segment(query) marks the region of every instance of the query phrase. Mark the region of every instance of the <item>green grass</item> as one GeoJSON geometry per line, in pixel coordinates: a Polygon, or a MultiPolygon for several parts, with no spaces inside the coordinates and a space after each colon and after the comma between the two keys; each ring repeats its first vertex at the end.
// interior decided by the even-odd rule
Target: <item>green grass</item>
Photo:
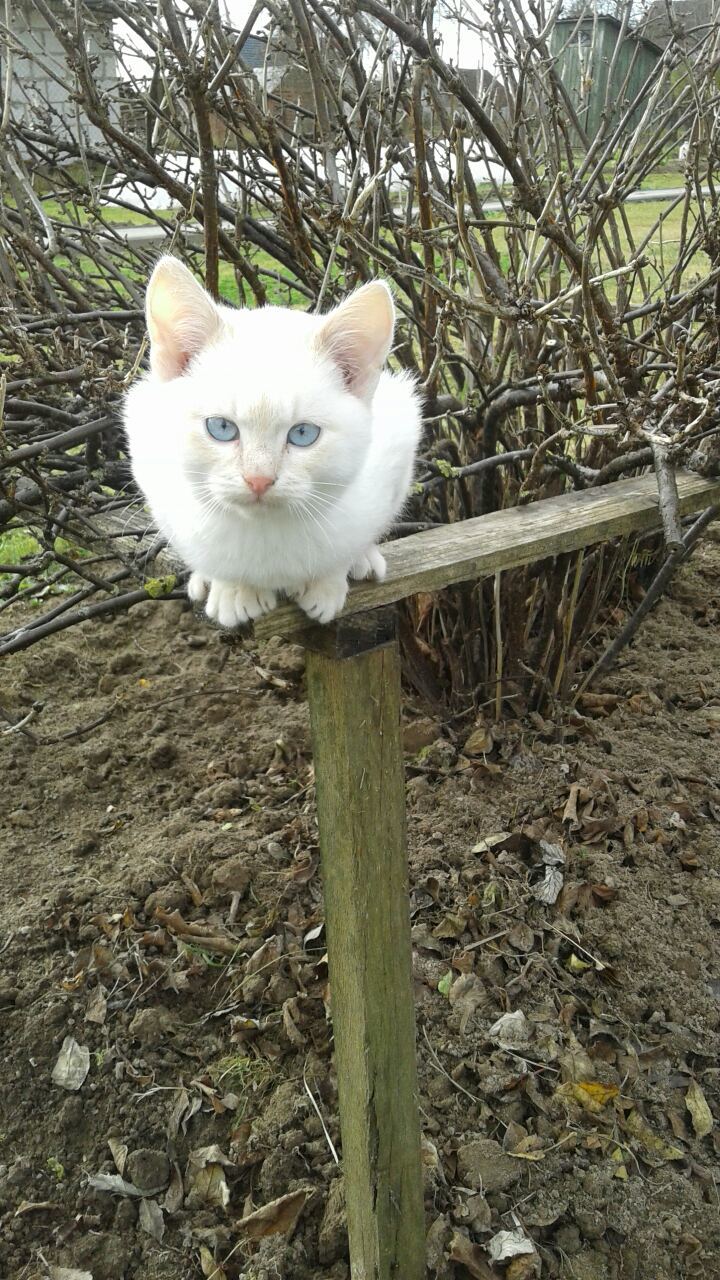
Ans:
{"type": "MultiPolygon", "coordinates": [[[[128,209],[118,205],[108,204],[99,205],[97,210],[47,197],[42,203],[45,213],[52,219],[74,223],[83,226],[91,224],[96,219],[119,226],[139,226],[154,225],[156,218],[141,211],[128,209]]],[[[158,210],[156,217],[165,220],[175,218],[175,210],[158,210]]]]}
{"type": "MultiPolygon", "coordinates": [[[[261,278],[266,290],[268,300],[271,304],[284,306],[307,305],[307,298],[298,291],[266,275],[262,275],[261,278]]],[[[234,267],[229,263],[221,261],[219,275],[219,289],[221,297],[236,305],[240,303],[240,293],[236,281],[234,267]]],[[[246,257],[259,272],[284,272],[283,268],[268,254],[261,250],[251,250],[246,257]]],[[[249,289],[246,294],[249,298],[249,289]]]]}
{"type": "MultiPolygon", "coordinates": [[[[20,567],[24,560],[36,555],[41,550],[39,541],[25,530],[13,530],[0,534],[0,563],[20,567]]],[[[8,576],[0,573],[0,583],[8,576]]]]}
{"type": "MultiPolygon", "coordinates": [[[[25,562],[38,556],[43,550],[39,541],[26,529],[14,529],[0,534],[0,564],[11,567],[15,572],[0,572],[0,586],[18,573],[22,573],[25,562]]],[[[58,553],[78,559],[87,558],[91,553],[62,537],[57,537],[52,545],[58,553]]],[[[38,576],[23,577],[18,585],[20,589],[50,577],[62,568],[59,562],[51,560],[38,576]]],[[[60,593],[72,589],[72,582],[76,580],[75,575],[69,574],[67,580],[53,586],[53,593],[60,593]]]]}
{"type": "MultiPolygon", "coordinates": [[[[642,253],[642,258],[648,263],[644,268],[646,288],[654,289],[678,261],[682,216],[682,206],[671,208],[671,201],[659,200],[624,205],[629,235],[617,220],[624,262],[629,262],[649,234],[650,238],[642,253]],[[656,226],[663,213],[661,225],[656,226]]],[[[683,282],[687,285],[706,274],[711,267],[707,253],[697,252],[683,273],[683,282]]],[[[509,267],[508,241],[505,228],[499,227],[493,234],[500,258],[501,269],[506,273],[509,267]]],[[[600,274],[610,267],[605,250],[600,250],[597,256],[593,274],[600,274]]],[[[610,301],[614,302],[617,295],[617,280],[608,280],[604,287],[610,301]]],[[[645,300],[640,282],[636,279],[631,301],[636,305],[645,300]]],[[[561,287],[566,287],[569,281],[569,270],[563,265],[560,272],[561,287]]],[[[659,188],[674,185],[664,179],[654,184],[659,188]]],[[[691,214],[690,231],[694,221],[691,214]]]]}
{"type": "Polygon", "coordinates": [[[682,190],[684,181],[683,165],[679,162],[675,164],[671,164],[655,170],[640,183],[640,190],[667,189],[677,188],[682,190]]]}
{"type": "MultiPolygon", "coordinates": [[[[626,205],[625,209],[633,241],[637,249],[651,231],[651,237],[642,254],[650,263],[645,273],[651,285],[658,282],[678,261],[682,216],[682,206],[672,209],[663,220],[659,228],[654,227],[663,211],[670,210],[670,203],[662,201],[626,205]]],[[[683,281],[687,286],[694,278],[704,276],[710,270],[710,261],[705,252],[698,252],[694,256],[690,265],[683,271],[683,281]]],[[[620,237],[625,251],[630,255],[628,236],[623,232],[620,237]]],[[[640,296],[640,288],[637,284],[632,300],[637,301],[640,296]]]]}
{"type": "MultiPolygon", "coordinates": [[[[645,268],[646,285],[652,289],[677,263],[682,215],[682,206],[670,210],[670,201],[652,201],[645,203],[624,205],[633,244],[638,247],[652,229],[653,233],[642,254],[648,264],[645,268]],[[655,229],[655,225],[664,213],[661,225],[655,229]]],[[[250,247],[247,252],[247,259],[260,273],[270,303],[283,306],[306,305],[304,295],[266,273],[284,273],[284,269],[266,252],[250,247]]],[[[229,302],[238,305],[241,298],[232,264],[223,261],[220,266],[220,295],[229,302]]],[[[686,284],[709,271],[709,259],[705,253],[697,253],[682,277],[686,284]]],[[[503,272],[508,272],[510,262],[505,228],[499,226],[494,236],[503,272]]],[[[89,257],[75,259],[75,265],[102,285],[103,273],[89,257]]],[[[617,293],[617,282],[611,279],[605,286],[610,302],[614,301],[617,293]]],[[[661,187],[674,185],[667,181],[668,174],[653,175],[653,185],[661,187]]],[[[645,299],[640,284],[636,281],[631,301],[637,304],[645,299]]],[[[595,270],[598,275],[609,266],[603,252],[598,257],[595,270]]],[[[629,258],[631,254],[627,233],[622,229],[620,233],[621,242],[629,258]]],[[[140,284],[144,284],[143,273],[126,272],[140,284]]],[[[443,274],[443,258],[438,254],[437,269],[441,279],[443,274]]],[[[57,257],[57,264],[69,270],[68,258],[57,257]]],[[[567,269],[560,271],[563,288],[569,279],[567,269]]],[[[110,306],[117,303],[116,295],[108,287],[110,306]]],[[[135,225],[147,223],[148,219],[138,213],[135,225]]],[[[246,288],[246,301],[251,303],[251,294],[246,288]]],[[[415,251],[420,254],[420,244],[415,244],[415,251]]],[[[125,212],[115,209],[117,215],[125,212]]]]}
{"type": "MultiPolygon", "coordinates": [[[[682,210],[678,208],[668,212],[669,203],[652,201],[644,204],[626,204],[625,210],[633,241],[637,246],[652,229],[661,214],[667,213],[660,228],[654,231],[642,255],[647,259],[645,283],[652,289],[677,262],[682,210]]],[[[43,200],[47,212],[53,217],[88,227],[96,220],[117,226],[148,226],[154,219],[141,212],[106,204],[98,211],[62,203],[52,196],[43,200]]],[[[266,252],[247,246],[247,259],[260,274],[269,302],[279,305],[306,305],[306,298],[289,284],[274,279],[272,273],[285,274],[283,268],[266,252]]],[[[643,181],[641,189],[675,188],[682,192],[683,175],[680,163],[669,159],[643,181]]],[[[220,295],[236,305],[243,300],[231,263],[223,262],[220,268],[220,295]]],[[[510,262],[505,228],[499,227],[494,235],[502,270],[507,272],[510,262]]],[[[709,267],[707,255],[699,253],[684,274],[685,283],[705,273],[709,267]]],[[[99,283],[103,284],[103,272],[87,257],[73,263],[99,283]]],[[[645,300],[640,284],[636,281],[632,297],[634,303],[645,300]]],[[[617,295],[617,282],[609,281],[605,287],[611,302],[617,295]]],[[[600,253],[594,270],[599,273],[608,268],[605,255],[600,253]]],[[[174,222],[177,212],[169,210],[157,214],[165,221],[174,222]]],[[[486,184],[478,184],[478,192],[493,197],[494,191],[486,184]]],[[[622,230],[621,240],[629,258],[631,254],[627,234],[622,230]]],[[[130,277],[143,286],[144,274],[129,272],[130,277]]],[[[116,294],[108,287],[110,306],[118,304],[116,294]]],[[[444,269],[442,256],[438,254],[438,272],[442,278],[444,269]]],[[[68,259],[58,257],[57,264],[69,269],[68,259]]],[[[561,271],[561,282],[564,287],[569,278],[566,270],[561,271]]],[[[245,287],[245,302],[252,304],[251,292],[245,287]]],[[[420,245],[414,247],[419,254],[420,245]]]]}

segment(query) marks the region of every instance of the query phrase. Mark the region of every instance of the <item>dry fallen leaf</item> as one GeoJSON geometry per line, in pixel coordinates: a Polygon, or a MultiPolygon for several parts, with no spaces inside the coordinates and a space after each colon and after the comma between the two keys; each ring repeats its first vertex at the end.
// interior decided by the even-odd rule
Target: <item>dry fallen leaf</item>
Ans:
{"type": "Polygon", "coordinates": [[[672,1129],[674,1137],[682,1141],[687,1141],[689,1136],[684,1114],[676,1108],[667,1108],[666,1115],[672,1129]]]}
{"type": "Polygon", "coordinates": [[[619,1095],[619,1087],[612,1085],[607,1085],[592,1081],[570,1081],[560,1086],[555,1092],[554,1097],[575,1101],[585,1110],[592,1114],[599,1114],[604,1106],[619,1095]]]}
{"type": "Polygon", "coordinates": [[[233,1167],[233,1161],[223,1153],[218,1144],[212,1144],[207,1146],[193,1149],[190,1153],[189,1157],[188,1166],[200,1169],[210,1164],[216,1164],[228,1167],[233,1167]]]}
{"type": "Polygon", "coordinates": [[[59,1206],[55,1205],[52,1201],[31,1201],[23,1200],[16,1209],[13,1216],[17,1218],[35,1212],[43,1212],[47,1210],[57,1209],[59,1206]]]}
{"type": "Polygon", "coordinates": [[[478,1008],[489,1003],[490,999],[482,981],[475,974],[461,974],[449,989],[448,996],[451,1005],[460,1016],[460,1033],[464,1034],[469,1021],[478,1008]]]}
{"type": "Polygon", "coordinates": [[[691,1117],[696,1136],[701,1139],[707,1136],[712,1130],[714,1126],[713,1117],[703,1091],[695,1079],[690,1082],[686,1095],[686,1105],[691,1117]]]}
{"type": "Polygon", "coordinates": [[[433,936],[438,939],[449,939],[456,940],[460,938],[467,928],[468,920],[466,915],[459,913],[447,912],[442,918],[438,925],[433,930],[433,936]]]}
{"type": "Polygon", "coordinates": [[[226,1208],[229,1202],[230,1194],[222,1165],[215,1163],[208,1163],[193,1173],[189,1181],[189,1186],[186,1202],[189,1205],[205,1204],[226,1208]]]}
{"type": "Polygon", "coordinates": [[[576,830],[580,826],[577,809],[579,795],[582,789],[581,784],[576,783],[571,785],[569,796],[562,814],[562,820],[563,824],[569,824],[570,830],[576,830]]]}
{"type": "Polygon", "coordinates": [[[519,1256],[512,1259],[505,1273],[505,1280],[533,1280],[540,1275],[541,1262],[538,1254],[534,1253],[519,1256]]]}
{"type": "Polygon", "coordinates": [[[187,1191],[186,1204],[209,1204],[224,1208],[228,1205],[230,1195],[223,1167],[234,1167],[232,1162],[221,1150],[217,1144],[197,1148],[190,1152],[186,1168],[185,1181],[187,1191]]]}
{"type": "Polygon", "coordinates": [[[562,889],[564,881],[563,873],[558,867],[546,866],[544,879],[532,892],[536,900],[547,905],[554,905],[562,889]]]}
{"type": "Polygon", "coordinates": [[[227,1280],[226,1272],[220,1263],[216,1263],[210,1250],[204,1243],[200,1248],[200,1263],[203,1275],[208,1280],[227,1280]]]}
{"type": "Polygon", "coordinates": [[[494,1040],[502,1047],[516,1050],[528,1044],[532,1034],[530,1025],[524,1013],[520,1009],[502,1015],[490,1028],[488,1032],[489,1037],[494,1040]]]}
{"type": "Polygon", "coordinates": [[[492,752],[494,745],[494,739],[492,728],[481,720],[465,742],[463,749],[464,754],[470,756],[479,756],[492,752]]]}
{"type": "Polygon", "coordinates": [[[191,1099],[184,1087],[179,1089],[177,1099],[170,1116],[167,1128],[168,1137],[172,1140],[177,1139],[181,1126],[184,1133],[186,1133],[188,1124],[194,1115],[202,1106],[202,1097],[196,1093],[191,1099]]]}
{"type": "Polygon", "coordinates": [[[594,1072],[594,1067],[588,1053],[572,1031],[568,1029],[567,1036],[567,1044],[558,1057],[558,1063],[560,1067],[563,1081],[582,1082],[593,1078],[594,1072]]]}
{"type": "Polygon", "coordinates": [[[184,1190],[182,1176],[178,1164],[174,1163],[171,1170],[170,1182],[164,1197],[163,1205],[165,1209],[169,1214],[173,1214],[179,1211],[183,1204],[184,1196],[184,1190]]]}
{"type": "Polygon", "coordinates": [[[306,1044],[306,1038],[297,1025],[301,1016],[298,997],[292,997],[284,1001],[282,1008],[282,1015],[283,1027],[290,1042],[294,1047],[301,1048],[306,1044]]]}
{"type": "Polygon", "coordinates": [[[545,866],[544,880],[533,890],[533,896],[539,901],[547,905],[551,905],[555,903],[563,887],[564,879],[564,873],[560,868],[566,863],[565,855],[560,846],[541,839],[539,845],[542,862],[545,866]]]}
{"type": "Polygon", "coordinates": [[[117,1138],[112,1137],[108,1139],[108,1146],[110,1150],[117,1170],[120,1176],[123,1177],[129,1150],[127,1144],[123,1143],[117,1138]]]}
{"type": "Polygon", "coordinates": [[[163,1211],[156,1201],[151,1199],[145,1199],[141,1201],[139,1212],[139,1227],[159,1243],[162,1241],[165,1229],[163,1211]]]}
{"type": "Polygon", "coordinates": [[[663,1163],[670,1161],[681,1160],[685,1158],[685,1152],[665,1142],[651,1131],[637,1110],[633,1110],[627,1117],[625,1123],[625,1128],[640,1144],[644,1149],[645,1157],[651,1156],[663,1163]]]}
{"type": "Polygon", "coordinates": [[[50,1280],[93,1280],[93,1276],[91,1272],[74,1268],[68,1268],[61,1266],[51,1266],[49,1269],[50,1280]]]}
{"type": "Polygon", "coordinates": [[[239,1232],[245,1234],[250,1240],[258,1240],[274,1234],[292,1235],[310,1193],[308,1188],[288,1194],[271,1202],[240,1220],[236,1225],[239,1232]]]}
{"type": "Polygon", "coordinates": [[[520,1255],[532,1255],[536,1253],[535,1247],[532,1241],[527,1237],[522,1229],[511,1231],[503,1230],[495,1234],[488,1243],[488,1251],[492,1262],[502,1261],[520,1255]]]}
{"type": "Polygon", "coordinates": [[[516,950],[523,952],[531,951],[534,945],[535,937],[534,932],[530,926],[523,922],[518,922],[509,932],[507,936],[508,943],[516,950]]]}
{"type": "Polygon", "coordinates": [[[475,854],[480,854],[489,852],[494,849],[504,846],[505,842],[511,839],[511,833],[508,831],[500,831],[502,832],[493,833],[483,838],[473,846],[471,852],[475,854]]]}
{"type": "Polygon", "coordinates": [[[428,1270],[432,1273],[439,1272],[444,1263],[445,1255],[445,1245],[450,1229],[449,1219],[445,1214],[436,1218],[428,1230],[425,1243],[426,1249],[426,1262],[428,1270]]]}
{"type": "Polygon", "coordinates": [[[120,1175],[100,1173],[89,1177],[88,1185],[94,1189],[124,1196],[142,1198],[144,1193],[132,1183],[125,1181],[120,1175]]]}
{"type": "Polygon", "coordinates": [[[545,1149],[546,1140],[538,1135],[529,1134],[518,1143],[515,1147],[507,1150],[507,1154],[514,1158],[532,1161],[538,1161],[544,1159],[547,1153],[545,1149]]]}
{"type": "Polygon", "coordinates": [[[69,1091],[76,1091],[80,1089],[88,1074],[90,1061],[90,1052],[88,1047],[80,1045],[73,1037],[67,1036],[64,1040],[52,1073],[52,1082],[69,1091]]]}
{"type": "Polygon", "coordinates": [[[560,846],[541,839],[539,843],[541,854],[541,860],[546,866],[564,865],[566,861],[565,854],[560,846]]]}
{"type": "Polygon", "coordinates": [[[450,1244],[449,1260],[463,1265],[473,1280],[497,1280],[498,1275],[497,1271],[489,1266],[485,1256],[479,1245],[473,1243],[461,1233],[456,1231],[453,1235],[450,1244]]]}
{"type": "Polygon", "coordinates": [[[88,999],[85,1012],[85,1021],[98,1025],[103,1025],[105,1021],[107,1010],[107,1002],[104,990],[101,985],[96,985],[92,990],[88,999]]]}

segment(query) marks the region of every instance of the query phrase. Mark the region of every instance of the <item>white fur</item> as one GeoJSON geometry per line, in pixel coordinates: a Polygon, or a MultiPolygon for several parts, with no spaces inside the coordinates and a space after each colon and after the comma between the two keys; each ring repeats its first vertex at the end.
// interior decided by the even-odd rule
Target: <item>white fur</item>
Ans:
{"type": "Polygon", "coordinates": [[[161,531],[192,571],[188,591],[194,601],[206,600],[206,613],[225,627],[234,627],[275,607],[279,593],[292,598],[315,620],[327,623],[344,608],[348,576],[382,578],[386,565],[376,545],[401,510],[409,491],[420,430],[420,403],[411,377],[381,371],[392,340],[394,315],[389,291],[377,282],[359,290],[326,318],[274,307],[238,311],[212,303],[181,264],[167,257],[158,264],[148,289],[148,323],[152,340],[151,371],[127,395],[125,421],[133,471],[161,531]],[[225,417],[238,425],[241,440],[221,444],[207,436],[205,418],[225,417]],[[321,427],[317,443],[303,449],[286,442],[289,429],[302,421],[321,427]],[[274,476],[273,486],[258,501],[243,476],[274,476]]]}

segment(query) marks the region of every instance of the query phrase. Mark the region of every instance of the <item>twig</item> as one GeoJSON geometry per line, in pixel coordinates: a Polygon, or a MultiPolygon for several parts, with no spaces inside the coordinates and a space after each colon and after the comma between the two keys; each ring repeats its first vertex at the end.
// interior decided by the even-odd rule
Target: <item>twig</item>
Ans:
{"type": "Polygon", "coordinates": [[[73,427],[66,431],[47,438],[39,443],[23,446],[7,454],[2,457],[2,466],[16,465],[41,456],[51,450],[64,449],[87,440],[109,428],[118,426],[117,420],[110,416],[106,416],[96,420],[73,427]]]}
{"type": "Polygon", "coordinates": [[[453,468],[450,475],[440,474],[420,482],[424,491],[429,490],[447,481],[484,473],[495,468],[526,460],[534,456],[535,450],[531,448],[527,448],[510,452],[498,453],[464,466],[453,468]]]}
{"type": "Polygon", "coordinates": [[[2,730],[2,735],[5,736],[23,730],[28,723],[35,718],[36,712],[36,708],[32,708],[20,721],[13,723],[6,729],[2,730]]]}
{"type": "Polygon", "coordinates": [[[452,1086],[464,1095],[475,1104],[479,1104],[479,1099],[468,1091],[457,1081],[450,1075],[440,1061],[429,1039],[425,1026],[423,1026],[423,1036],[430,1052],[433,1063],[437,1070],[449,1081],[452,1086]]]}
{"type": "Polygon", "coordinates": [[[573,699],[575,704],[584,691],[612,666],[619,654],[633,638],[644,620],[661,597],[678,568],[687,558],[710,523],[720,515],[720,504],[715,504],[705,510],[691,526],[679,545],[669,556],[651,584],[641,603],[580,685],[573,699]]]}
{"type": "MultiPolygon", "coordinates": [[[[0,640],[0,657],[26,649],[38,640],[77,624],[79,622],[127,610],[139,603],[146,601],[151,598],[145,590],[138,590],[124,593],[89,606],[82,607],[31,628],[20,629],[4,640],[0,640]]],[[[154,598],[166,601],[173,599],[187,599],[184,592],[174,590],[154,598]]]]}
{"type": "Polygon", "coordinates": [[[336,1165],[340,1163],[338,1155],[328,1130],[323,1116],[308,1083],[306,1076],[306,1063],[303,1066],[303,1082],[305,1090],[320,1122],[333,1159],[336,1165]]]}
{"type": "Polygon", "coordinates": [[[503,666],[503,649],[501,611],[501,591],[502,575],[500,571],[494,575],[494,607],[495,629],[495,679],[496,683],[495,698],[495,719],[497,723],[501,720],[503,695],[502,690],[503,666]]]}
{"type": "Polygon", "coordinates": [[[660,508],[666,545],[669,552],[678,551],[683,547],[683,541],[678,508],[679,498],[674,468],[668,462],[669,447],[667,443],[652,438],[651,445],[660,501],[660,508]]]}

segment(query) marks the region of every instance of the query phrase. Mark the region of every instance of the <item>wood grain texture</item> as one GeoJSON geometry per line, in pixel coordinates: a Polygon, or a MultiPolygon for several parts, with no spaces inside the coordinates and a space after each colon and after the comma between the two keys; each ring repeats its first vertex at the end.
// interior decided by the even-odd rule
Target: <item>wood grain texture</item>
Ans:
{"type": "Polygon", "coordinates": [[[352,657],[340,658],[309,650],[306,656],[325,900],[332,1015],[335,1044],[352,1280],[425,1280],[425,1236],[416,1068],[407,860],[405,840],[405,789],[400,727],[400,668],[397,642],[352,657]]]}
{"type": "MultiPolygon", "coordinates": [[[[431,592],[456,583],[482,578],[541,559],[629,533],[651,530],[662,525],[655,474],[651,474],[541,501],[430,530],[382,546],[389,570],[383,583],[365,582],[352,585],[342,617],[390,603],[422,591],[431,592]]],[[[720,479],[707,479],[693,473],[678,473],[679,513],[685,515],[694,514],[720,499],[720,479]]],[[[314,625],[295,605],[285,604],[254,623],[254,634],[259,640],[275,635],[291,636],[314,625]]]]}

